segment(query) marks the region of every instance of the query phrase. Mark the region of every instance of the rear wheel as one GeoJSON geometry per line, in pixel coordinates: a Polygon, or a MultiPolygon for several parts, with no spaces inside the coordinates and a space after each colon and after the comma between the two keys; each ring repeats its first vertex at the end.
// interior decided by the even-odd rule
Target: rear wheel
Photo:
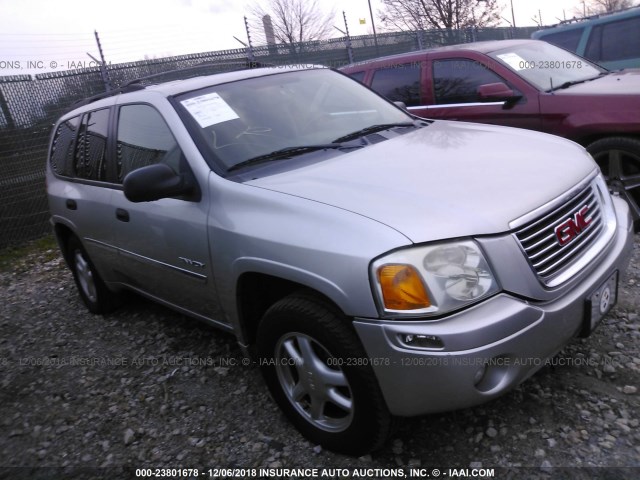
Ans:
{"type": "Polygon", "coordinates": [[[599,140],[590,144],[587,148],[599,166],[612,192],[616,192],[627,201],[631,209],[633,218],[637,227],[640,216],[640,140],[626,137],[611,137],[599,140]]]}
{"type": "Polygon", "coordinates": [[[72,236],[69,240],[67,248],[68,261],[71,268],[78,291],[83,302],[92,313],[107,313],[115,309],[120,303],[120,299],[118,295],[107,288],[94,266],[86,251],[76,236],[72,236]]]}
{"type": "Polygon", "coordinates": [[[342,314],[312,296],[292,295],[274,304],[265,315],[258,329],[258,346],[262,373],[272,396],[288,418],[307,439],[330,450],[351,455],[362,455],[381,446],[388,435],[391,418],[371,367],[353,328],[342,314]]]}

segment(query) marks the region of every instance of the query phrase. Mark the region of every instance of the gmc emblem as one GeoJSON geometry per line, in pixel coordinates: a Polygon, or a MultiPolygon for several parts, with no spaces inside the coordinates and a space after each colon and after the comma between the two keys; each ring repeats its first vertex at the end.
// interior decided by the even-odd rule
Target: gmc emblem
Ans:
{"type": "Polygon", "coordinates": [[[592,221],[592,217],[587,216],[587,214],[589,207],[585,204],[579,211],[574,214],[573,218],[568,219],[554,228],[554,231],[559,245],[564,246],[570,243],[584,231],[592,221]]]}

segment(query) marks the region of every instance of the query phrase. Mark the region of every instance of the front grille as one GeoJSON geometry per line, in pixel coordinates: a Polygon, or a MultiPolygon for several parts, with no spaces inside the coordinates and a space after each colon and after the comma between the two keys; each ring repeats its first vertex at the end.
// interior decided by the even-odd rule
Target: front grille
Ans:
{"type": "Polygon", "coordinates": [[[592,181],[588,186],[558,208],[518,230],[515,234],[533,269],[544,284],[548,284],[553,279],[565,271],[597,239],[603,229],[603,211],[595,185],[592,181]],[[580,232],[569,235],[572,239],[562,246],[556,234],[556,227],[570,220],[575,220],[575,214],[587,205],[586,219],[591,221],[580,232]]]}

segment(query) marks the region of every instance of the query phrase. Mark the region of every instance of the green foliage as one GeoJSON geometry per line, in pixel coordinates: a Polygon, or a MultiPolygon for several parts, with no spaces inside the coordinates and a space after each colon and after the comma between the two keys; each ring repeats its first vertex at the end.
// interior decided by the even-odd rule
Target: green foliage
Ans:
{"type": "Polygon", "coordinates": [[[10,247],[0,250],[0,272],[24,270],[24,258],[33,255],[37,255],[42,263],[52,260],[59,257],[59,253],[57,244],[53,235],[51,234],[30,242],[24,245],[16,247],[10,247]]]}

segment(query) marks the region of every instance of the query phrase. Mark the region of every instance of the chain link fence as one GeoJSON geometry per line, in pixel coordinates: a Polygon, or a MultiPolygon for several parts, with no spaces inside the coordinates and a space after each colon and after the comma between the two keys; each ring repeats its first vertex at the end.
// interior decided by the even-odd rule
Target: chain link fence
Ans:
{"type": "MultiPolygon", "coordinates": [[[[52,124],[77,101],[104,91],[106,86],[99,66],[85,69],[39,74],[34,77],[26,75],[0,77],[0,192],[0,248],[19,244],[27,240],[40,237],[49,231],[48,219],[49,215],[44,183],[45,163],[52,124]]],[[[247,60],[276,65],[293,64],[317,64],[338,68],[353,61],[361,61],[377,57],[445,45],[475,41],[517,38],[529,38],[535,28],[494,28],[457,31],[435,31],[401,32],[333,39],[288,45],[280,44],[162,58],[105,66],[112,87],[117,87],[137,78],[178,69],[208,64],[216,65],[247,60]]]]}

